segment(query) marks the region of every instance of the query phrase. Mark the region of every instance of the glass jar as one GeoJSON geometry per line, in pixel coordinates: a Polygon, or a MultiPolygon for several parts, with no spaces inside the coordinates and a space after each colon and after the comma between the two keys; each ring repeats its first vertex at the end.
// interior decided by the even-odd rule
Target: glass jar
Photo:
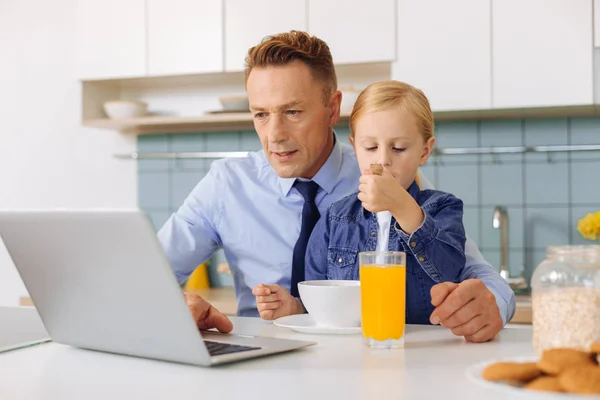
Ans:
{"type": "Polygon", "coordinates": [[[545,260],[537,267],[531,279],[533,324],[533,345],[536,352],[541,356],[542,351],[549,348],[564,347],[584,350],[588,350],[591,343],[600,339],[600,246],[595,245],[587,246],[551,246],[547,248],[545,260]]]}

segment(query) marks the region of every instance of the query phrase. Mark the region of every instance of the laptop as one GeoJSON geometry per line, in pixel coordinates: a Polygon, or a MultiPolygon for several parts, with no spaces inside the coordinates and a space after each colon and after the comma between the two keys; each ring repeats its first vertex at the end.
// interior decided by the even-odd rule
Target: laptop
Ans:
{"type": "Polygon", "coordinates": [[[0,235],[25,285],[50,336],[54,342],[92,350],[204,366],[209,366],[295,350],[315,344],[311,342],[199,331],[184,301],[181,290],[159,243],[150,219],[140,210],[55,210],[51,211],[0,211],[0,235]]]}

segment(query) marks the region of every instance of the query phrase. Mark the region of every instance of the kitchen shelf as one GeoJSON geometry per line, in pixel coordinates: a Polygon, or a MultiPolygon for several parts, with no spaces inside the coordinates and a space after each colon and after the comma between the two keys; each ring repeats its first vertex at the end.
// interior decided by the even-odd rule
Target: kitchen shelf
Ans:
{"type": "MultiPolygon", "coordinates": [[[[251,112],[246,112],[232,113],[208,114],[199,116],[148,116],[136,118],[116,120],[104,118],[83,119],[83,125],[89,127],[107,129],[127,134],[161,134],[242,130],[254,130],[251,112]]],[[[595,106],[552,107],[521,109],[506,109],[433,112],[436,122],[443,121],[474,119],[568,117],[596,115],[600,114],[600,109],[595,106]]],[[[349,113],[343,113],[340,118],[339,125],[348,125],[349,119],[349,113]]]]}
{"type": "MultiPolygon", "coordinates": [[[[82,121],[84,126],[105,129],[120,131],[121,133],[144,134],[193,132],[224,131],[254,129],[252,114],[248,112],[246,113],[231,113],[211,114],[200,116],[185,117],[175,116],[149,116],[136,118],[115,120],[111,119],[91,119],[82,121]]],[[[348,125],[349,113],[343,113],[340,118],[339,124],[344,125],[348,125]]]]}

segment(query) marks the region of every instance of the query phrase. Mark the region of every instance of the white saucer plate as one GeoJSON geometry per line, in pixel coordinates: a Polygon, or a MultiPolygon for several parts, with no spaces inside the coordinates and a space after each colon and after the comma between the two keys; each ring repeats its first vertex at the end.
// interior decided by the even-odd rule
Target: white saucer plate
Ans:
{"type": "Polygon", "coordinates": [[[350,335],[361,333],[361,327],[330,327],[317,325],[316,323],[309,314],[299,314],[295,315],[292,315],[280,318],[273,321],[274,325],[285,328],[289,328],[301,333],[318,334],[350,335]]]}

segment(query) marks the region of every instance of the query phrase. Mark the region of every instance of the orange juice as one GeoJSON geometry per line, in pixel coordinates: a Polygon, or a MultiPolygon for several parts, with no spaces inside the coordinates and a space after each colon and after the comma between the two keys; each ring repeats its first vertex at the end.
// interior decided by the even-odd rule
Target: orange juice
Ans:
{"type": "Polygon", "coordinates": [[[379,341],[403,339],[405,327],[406,269],[404,265],[372,265],[360,265],[361,306],[362,310],[362,329],[364,338],[379,341]]]}

